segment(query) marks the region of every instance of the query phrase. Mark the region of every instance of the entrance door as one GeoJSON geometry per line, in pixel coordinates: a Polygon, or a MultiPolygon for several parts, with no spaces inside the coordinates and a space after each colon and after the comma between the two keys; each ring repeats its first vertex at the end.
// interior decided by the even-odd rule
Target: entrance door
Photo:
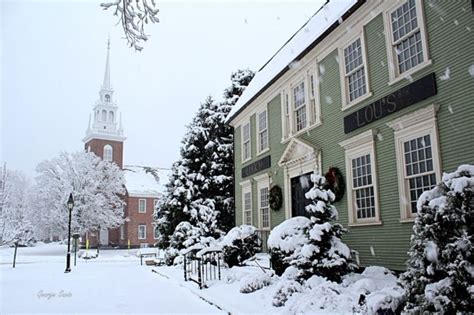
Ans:
{"type": "Polygon", "coordinates": [[[297,177],[291,178],[291,197],[292,213],[292,217],[299,216],[303,216],[310,217],[309,213],[304,208],[311,203],[311,200],[306,198],[305,195],[312,187],[311,176],[312,172],[310,172],[297,177]]]}
{"type": "Polygon", "coordinates": [[[109,245],[109,236],[108,229],[101,229],[100,232],[100,244],[105,246],[109,245]]]}

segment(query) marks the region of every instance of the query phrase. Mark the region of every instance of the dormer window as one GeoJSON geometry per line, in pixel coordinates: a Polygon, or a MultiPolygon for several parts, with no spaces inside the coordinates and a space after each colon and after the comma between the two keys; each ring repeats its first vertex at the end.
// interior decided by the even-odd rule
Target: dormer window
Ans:
{"type": "Polygon", "coordinates": [[[108,104],[110,101],[110,95],[109,94],[105,94],[105,100],[108,104]]]}

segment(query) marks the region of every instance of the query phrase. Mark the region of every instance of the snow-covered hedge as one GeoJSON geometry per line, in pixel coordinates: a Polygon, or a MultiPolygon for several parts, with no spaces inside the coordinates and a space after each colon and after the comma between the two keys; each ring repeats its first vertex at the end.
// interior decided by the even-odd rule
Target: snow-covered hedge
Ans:
{"type": "Polygon", "coordinates": [[[411,313],[430,313],[434,312],[449,313],[466,313],[474,311],[474,256],[473,252],[474,216],[474,165],[461,165],[455,172],[443,175],[442,182],[431,190],[423,193],[419,198],[417,206],[418,211],[414,226],[406,272],[401,277],[401,283],[406,288],[407,302],[404,311],[411,313]]]}
{"type": "Polygon", "coordinates": [[[271,284],[272,280],[272,275],[271,273],[267,273],[259,272],[260,273],[247,275],[240,282],[240,292],[243,293],[251,293],[271,284]]]}
{"type": "Polygon", "coordinates": [[[223,258],[226,264],[230,267],[237,265],[242,265],[244,261],[250,258],[260,251],[261,247],[261,242],[258,236],[256,228],[254,226],[246,225],[241,225],[233,228],[226,234],[221,243],[223,254],[223,258]]]}

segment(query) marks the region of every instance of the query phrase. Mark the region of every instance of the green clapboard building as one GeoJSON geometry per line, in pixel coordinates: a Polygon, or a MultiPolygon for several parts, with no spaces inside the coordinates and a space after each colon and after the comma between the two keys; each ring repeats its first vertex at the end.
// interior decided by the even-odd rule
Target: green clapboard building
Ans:
{"type": "Polygon", "coordinates": [[[315,171],[324,174],[330,170],[335,171],[341,199],[335,203],[339,213],[339,220],[349,231],[344,240],[357,252],[361,265],[382,265],[395,270],[403,270],[416,210],[416,201],[420,194],[440,181],[443,173],[452,171],[462,164],[474,164],[474,8],[471,0],[404,0],[400,1],[362,0],[331,0],[324,5],[258,72],[226,120],[234,128],[236,225],[251,224],[257,227],[264,237],[274,227],[289,218],[305,214],[304,208],[308,202],[303,195],[310,187],[308,175],[315,171]],[[272,210],[269,205],[270,191],[275,185],[281,188],[283,198],[280,210],[272,210]],[[346,189],[340,189],[344,180],[346,189]]]}

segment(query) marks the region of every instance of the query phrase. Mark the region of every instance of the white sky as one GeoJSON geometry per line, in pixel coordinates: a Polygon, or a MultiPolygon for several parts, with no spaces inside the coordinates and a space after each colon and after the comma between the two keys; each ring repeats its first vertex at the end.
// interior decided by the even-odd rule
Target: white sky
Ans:
{"type": "Polygon", "coordinates": [[[125,133],[124,164],[168,167],[179,158],[180,142],[200,103],[209,95],[220,101],[224,89],[230,85],[230,74],[240,68],[250,68],[256,72],[316,11],[325,0],[273,1],[197,1],[158,1],[160,23],[149,26],[146,32],[151,37],[140,54],[127,47],[121,29],[111,11],[104,11],[99,7],[100,1],[0,1],[1,18],[0,117],[0,163],[6,161],[8,168],[22,170],[34,177],[36,165],[43,160],[54,157],[61,151],[77,151],[83,148],[82,142],[93,105],[97,98],[104,74],[107,36],[111,38],[111,80],[115,91],[114,98],[121,112],[125,133]]]}

